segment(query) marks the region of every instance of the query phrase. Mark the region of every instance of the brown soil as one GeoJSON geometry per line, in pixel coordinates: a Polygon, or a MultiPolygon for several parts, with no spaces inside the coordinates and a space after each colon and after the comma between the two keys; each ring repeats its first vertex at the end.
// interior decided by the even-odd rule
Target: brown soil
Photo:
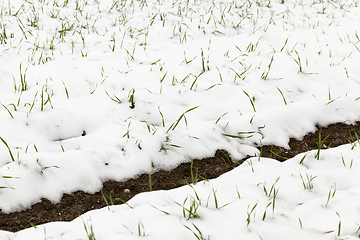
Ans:
{"type": "MultiPolygon", "coordinates": [[[[92,195],[79,191],[71,195],[64,195],[60,203],[54,204],[45,199],[34,205],[30,209],[20,212],[16,212],[9,214],[0,213],[0,230],[10,231],[14,232],[37,225],[55,221],[70,221],[82,214],[88,211],[105,207],[109,204],[121,204],[127,201],[137,194],[143,192],[150,190],[149,181],[149,175],[144,174],[135,179],[132,179],[125,182],[119,182],[109,181],[104,183],[102,191],[92,195]]],[[[246,158],[236,163],[230,160],[228,153],[222,150],[218,150],[214,157],[193,161],[193,167],[190,162],[182,164],[175,169],[169,172],[161,171],[156,172],[151,175],[152,185],[152,190],[166,190],[175,188],[192,182],[191,173],[191,169],[193,172],[193,180],[198,181],[215,178],[224,173],[231,170],[246,160],[246,158]]],[[[300,153],[314,149],[318,149],[319,135],[319,131],[306,135],[301,142],[291,138],[289,145],[291,149],[290,150],[275,146],[262,146],[262,157],[270,157],[282,161],[295,156],[300,153]]],[[[360,125],[349,125],[337,123],[321,129],[321,133],[322,139],[329,136],[324,142],[323,148],[328,147],[334,147],[351,142],[358,141],[356,136],[360,136],[360,125]]]]}

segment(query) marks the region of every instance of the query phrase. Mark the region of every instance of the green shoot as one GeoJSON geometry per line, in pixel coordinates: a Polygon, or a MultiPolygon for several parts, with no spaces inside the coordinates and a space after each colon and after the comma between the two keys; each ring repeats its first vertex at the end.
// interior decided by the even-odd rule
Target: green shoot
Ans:
{"type": "Polygon", "coordinates": [[[217,124],[220,120],[221,118],[225,116],[228,112],[227,112],[223,114],[216,120],[215,124],[217,124]]]}
{"type": "Polygon", "coordinates": [[[192,224],[196,230],[197,232],[197,233],[194,231],[189,227],[185,225],[183,226],[192,232],[196,238],[198,240],[210,240],[210,236],[209,235],[206,239],[203,234],[197,226],[193,223],[192,224]]]}
{"type": "Polygon", "coordinates": [[[327,199],[325,206],[326,207],[328,206],[330,199],[334,197],[336,192],[336,185],[334,182],[334,190],[333,187],[330,188],[327,199]]]}
{"type": "Polygon", "coordinates": [[[101,188],[101,193],[106,204],[108,208],[109,211],[110,209],[110,207],[108,202],[104,194],[102,189],[101,188]]]}
{"type": "Polygon", "coordinates": [[[133,209],[133,207],[127,203],[128,202],[120,198],[115,198],[115,200],[119,200],[123,202],[125,204],[130,208],[133,209]]]}
{"type": "Polygon", "coordinates": [[[270,72],[271,66],[273,62],[274,58],[274,55],[272,55],[270,62],[268,66],[268,68],[266,72],[263,72],[261,77],[263,80],[267,80],[269,72],[270,72]]]}
{"type": "Polygon", "coordinates": [[[114,94],[112,98],[107,91],[105,91],[106,95],[113,101],[119,104],[120,104],[123,102],[116,96],[114,94]]]}
{"type": "Polygon", "coordinates": [[[29,223],[33,228],[37,229],[37,226],[32,223],[29,221],[29,223]]]}
{"type": "Polygon", "coordinates": [[[320,151],[322,148],[324,144],[324,141],[332,134],[330,134],[323,139],[322,140],[321,134],[321,130],[322,130],[321,128],[319,132],[318,145],[318,150],[316,154],[315,153],[315,157],[318,161],[320,158],[320,151]]]}
{"type": "Polygon", "coordinates": [[[251,209],[249,212],[250,204],[248,207],[247,216],[246,223],[247,221],[247,225],[248,227],[251,222],[251,214],[254,212],[254,216],[255,218],[255,213],[254,211],[255,209],[257,207],[258,203],[256,203],[251,209]]]}
{"type": "Polygon", "coordinates": [[[253,111],[256,112],[255,105],[254,106],[255,97],[251,98],[248,93],[244,90],[243,89],[244,94],[248,97],[253,108],[253,111]]]}
{"type": "Polygon", "coordinates": [[[135,91],[135,90],[133,87],[129,92],[128,97],[130,105],[129,107],[132,109],[136,108],[135,107],[134,97],[135,91]]]}
{"type": "Polygon", "coordinates": [[[212,190],[214,198],[215,207],[216,209],[220,209],[223,208],[231,203],[233,202],[231,202],[227,203],[222,206],[220,206],[219,207],[218,202],[216,194],[216,192],[213,188],[212,190]]]}
{"type": "Polygon", "coordinates": [[[299,68],[299,72],[302,73],[303,73],[303,69],[301,60],[299,55],[297,51],[295,49],[296,56],[297,54],[297,59],[294,59],[294,60],[298,66],[299,68]]]}
{"type": "Polygon", "coordinates": [[[167,215],[170,215],[170,213],[163,210],[159,209],[156,207],[152,205],[151,204],[152,207],[161,212],[167,215]]]}
{"type": "Polygon", "coordinates": [[[223,79],[220,71],[218,67],[216,66],[217,69],[219,74],[220,80],[222,83],[223,81],[223,79]]]}
{"type": "Polygon", "coordinates": [[[191,161],[190,171],[191,173],[191,181],[193,185],[196,185],[197,183],[197,178],[198,180],[197,175],[197,173],[195,177],[194,178],[193,169],[193,161],[191,161]]]}
{"type": "Polygon", "coordinates": [[[198,76],[195,76],[195,79],[192,84],[190,88],[190,90],[193,90],[194,87],[196,82],[197,82],[198,78],[205,72],[201,72],[198,76]]]}
{"type": "Polygon", "coordinates": [[[303,164],[303,163],[306,158],[307,154],[305,154],[301,159],[299,163],[302,164],[303,164]]]}
{"type": "Polygon", "coordinates": [[[314,176],[310,175],[310,177],[306,172],[306,179],[303,178],[302,174],[300,174],[301,179],[303,184],[304,190],[307,189],[311,190],[314,186],[313,185],[313,180],[318,176],[314,176]]]}
{"type": "Polygon", "coordinates": [[[0,103],[7,111],[12,119],[13,118],[14,118],[12,114],[8,108],[4,105],[1,103],[0,103]]]}
{"type": "Polygon", "coordinates": [[[188,197],[186,197],[186,198],[183,203],[184,204],[180,204],[176,202],[174,203],[178,205],[183,208],[183,216],[188,220],[192,218],[200,218],[200,217],[197,213],[197,211],[200,205],[200,202],[195,199],[191,197],[190,202],[190,207],[188,208],[185,207],[185,205],[188,199],[188,197]]]}
{"type": "Polygon", "coordinates": [[[12,161],[16,161],[15,160],[10,148],[5,140],[4,140],[1,136],[0,139],[4,144],[7,148],[9,152],[10,156],[12,160],[12,161]]]}
{"type": "Polygon", "coordinates": [[[233,138],[240,139],[250,138],[252,137],[254,133],[257,133],[254,131],[250,131],[248,132],[238,132],[238,135],[224,134],[225,133],[221,134],[224,135],[224,136],[233,138]],[[246,136],[243,135],[248,135],[246,136]]]}
{"type": "Polygon", "coordinates": [[[164,117],[160,109],[160,106],[158,106],[158,110],[161,117],[162,123],[162,127],[165,127],[165,122],[164,117]]]}
{"type": "Polygon", "coordinates": [[[68,100],[69,98],[69,94],[66,86],[64,82],[62,80],[62,82],[64,86],[65,91],[67,98],[68,100]]]}
{"type": "Polygon", "coordinates": [[[209,71],[210,70],[209,63],[209,58],[205,59],[202,47],[201,49],[201,53],[202,67],[202,72],[205,72],[207,70],[209,71]]]}
{"type": "MultiPolygon", "coordinates": [[[[175,129],[183,117],[185,118],[185,114],[198,108],[200,106],[196,106],[196,107],[191,108],[187,110],[182,114],[180,116],[178,119],[179,120],[177,120],[168,128],[167,133],[171,130],[174,131],[172,130],[176,130],[175,129]]],[[[185,121],[187,127],[187,123],[185,119],[185,121]]]]}
{"type": "Polygon", "coordinates": [[[141,238],[141,236],[147,236],[145,234],[145,230],[144,225],[140,222],[142,221],[139,221],[138,226],[138,234],[141,238]]]}
{"type": "MultiPolygon", "coordinates": [[[[290,159],[279,155],[276,153],[272,151],[272,147],[270,151],[272,156],[272,154],[284,160],[287,160],[290,159]]],[[[270,156],[270,158],[271,158],[271,157],[270,156]]]]}
{"type": "Polygon", "coordinates": [[[92,223],[89,230],[88,230],[87,226],[83,220],[83,222],[84,228],[88,238],[88,240],[96,240],[94,233],[92,223]]]}
{"type": "Polygon", "coordinates": [[[265,208],[262,219],[264,221],[266,219],[267,211],[268,208],[272,203],[273,202],[269,202],[265,208]]]}
{"type": "Polygon", "coordinates": [[[338,231],[337,236],[340,236],[341,232],[341,220],[340,216],[338,212],[335,213],[338,215],[339,219],[338,228],[338,231]]]}
{"type": "Polygon", "coordinates": [[[286,100],[281,90],[277,87],[276,87],[280,93],[282,97],[285,104],[286,106],[287,104],[286,100]]]}
{"type": "Polygon", "coordinates": [[[284,49],[288,41],[289,37],[285,40],[285,42],[283,46],[280,50],[281,53],[284,49]]]}
{"type": "Polygon", "coordinates": [[[236,190],[238,198],[239,199],[241,199],[241,195],[238,189],[237,183],[236,185],[236,190]]]}
{"type": "Polygon", "coordinates": [[[60,146],[63,152],[65,152],[65,150],[63,146],[61,141],[62,141],[59,137],[59,140],[60,146]]]}
{"type": "Polygon", "coordinates": [[[152,185],[151,176],[156,166],[155,165],[154,166],[152,162],[152,169],[150,174],[149,175],[149,185],[150,193],[152,190],[152,185]]]}

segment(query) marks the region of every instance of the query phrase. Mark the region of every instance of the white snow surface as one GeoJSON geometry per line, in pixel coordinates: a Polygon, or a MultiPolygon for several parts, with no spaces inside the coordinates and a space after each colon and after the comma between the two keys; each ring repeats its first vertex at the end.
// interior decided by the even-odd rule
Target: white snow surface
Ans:
{"type": "MultiPolygon", "coordinates": [[[[259,156],[258,145],[271,144],[287,147],[290,138],[300,139],[320,126],[341,122],[352,124],[360,119],[360,12],[357,0],[342,1],[290,0],[286,1],[154,0],[127,1],[113,0],[12,0],[0,2],[0,210],[5,213],[26,209],[44,197],[57,204],[63,194],[81,190],[91,193],[99,191],[106,180],[122,181],[159,169],[169,170],[186,161],[213,156],[217,149],[227,150],[233,159],[238,160],[248,155],[259,156]]],[[[314,156],[316,152],[303,153],[283,163],[269,159],[254,157],[232,171],[216,179],[168,191],[159,191],[140,194],[124,205],[92,211],[68,223],[51,223],[14,233],[0,231],[0,239],[91,239],[85,232],[94,233],[96,239],[133,239],[144,235],[152,239],[303,239],[355,239],[359,237],[360,212],[360,169],[359,145],[355,143],[322,151],[318,161],[314,156]]]]}

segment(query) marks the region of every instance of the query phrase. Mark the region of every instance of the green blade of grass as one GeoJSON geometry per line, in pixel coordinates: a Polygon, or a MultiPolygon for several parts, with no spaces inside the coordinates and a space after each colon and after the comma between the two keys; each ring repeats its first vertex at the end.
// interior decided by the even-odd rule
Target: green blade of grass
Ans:
{"type": "Polygon", "coordinates": [[[4,144],[7,148],[9,152],[10,156],[12,160],[12,161],[16,161],[15,160],[10,148],[5,140],[4,140],[1,136],[0,139],[4,144]]]}

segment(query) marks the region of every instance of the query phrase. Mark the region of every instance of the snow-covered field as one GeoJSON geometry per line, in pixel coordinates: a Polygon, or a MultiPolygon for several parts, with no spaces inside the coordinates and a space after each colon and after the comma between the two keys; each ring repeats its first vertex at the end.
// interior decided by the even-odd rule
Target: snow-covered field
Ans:
{"type": "Polygon", "coordinates": [[[14,233],[0,231],[0,239],[133,239],[139,236],[154,239],[358,239],[360,234],[360,143],[355,143],[332,149],[303,153],[283,163],[260,157],[256,145],[273,144],[286,147],[290,137],[299,139],[315,129],[316,124],[323,126],[338,122],[353,123],[360,118],[360,22],[359,1],[299,0],[280,1],[158,0],[123,1],[117,0],[10,0],[0,2],[0,210],[6,213],[28,208],[45,197],[56,204],[63,194],[81,190],[91,193],[99,191],[107,179],[122,181],[153,170],[174,168],[182,162],[212,156],[217,149],[226,149],[234,160],[250,155],[256,156],[232,171],[216,179],[168,191],[141,193],[126,204],[89,212],[69,223],[51,223],[14,233]]]}

